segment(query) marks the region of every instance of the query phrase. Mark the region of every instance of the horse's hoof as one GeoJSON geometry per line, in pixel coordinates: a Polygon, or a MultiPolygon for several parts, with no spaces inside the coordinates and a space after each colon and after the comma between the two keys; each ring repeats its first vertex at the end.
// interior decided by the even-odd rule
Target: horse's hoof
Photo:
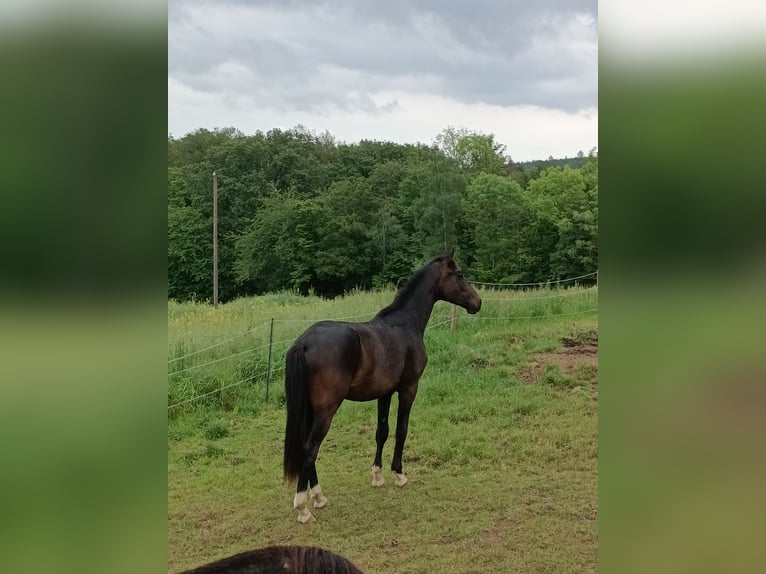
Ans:
{"type": "Polygon", "coordinates": [[[298,512],[297,521],[304,524],[311,522],[316,522],[315,518],[310,511],[306,507],[298,512]]]}
{"type": "Polygon", "coordinates": [[[382,473],[382,469],[376,466],[372,466],[372,476],[373,474],[372,485],[374,487],[382,487],[385,483],[382,473]]]}
{"type": "Polygon", "coordinates": [[[401,487],[405,486],[408,482],[408,481],[407,477],[403,474],[395,473],[395,482],[396,486],[401,487]]]}
{"type": "Polygon", "coordinates": [[[313,502],[313,506],[318,509],[323,508],[328,505],[328,500],[323,494],[320,486],[317,484],[310,490],[309,494],[313,502]]]}

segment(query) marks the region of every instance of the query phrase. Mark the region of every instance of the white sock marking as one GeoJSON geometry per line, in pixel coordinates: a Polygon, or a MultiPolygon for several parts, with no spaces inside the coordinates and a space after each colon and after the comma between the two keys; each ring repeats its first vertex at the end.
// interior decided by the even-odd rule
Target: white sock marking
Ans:
{"type": "Polygon", "coordinates": [[[317,484],[309,490],[309,495],[312,500],[314,504],[314,508],[322,508],[326,506],[329,500],[324,496],[320,485],[317,484]]]}
{"type": "Polygon", "coordinates": [[[373,466],[372,469],[372,475],[373,477],[372,482],[372,486],[377,487],[383,486],[385,482],[382,473],[381,467],[373,466]]]}

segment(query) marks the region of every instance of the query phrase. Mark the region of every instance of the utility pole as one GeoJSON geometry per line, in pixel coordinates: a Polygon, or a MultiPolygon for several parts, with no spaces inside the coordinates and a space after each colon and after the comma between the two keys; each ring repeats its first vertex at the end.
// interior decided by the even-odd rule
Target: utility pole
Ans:
{"type": "Polygon", "coordinates": [[[268,363],[268,369],[267,376],[266,391],[265,402],[268,403],[269,397],[269,388],[271,380],[271,375],[272,357],[273,335],[274,320],[272,317],[271,319],[270,336],[269,340],[268,363]]]}
{"type": "Polygon", "coordinates": [[[218,201],[217,178],[216,172],[213,172],[213,302],[214,308],[218,308],[218,201]]]}

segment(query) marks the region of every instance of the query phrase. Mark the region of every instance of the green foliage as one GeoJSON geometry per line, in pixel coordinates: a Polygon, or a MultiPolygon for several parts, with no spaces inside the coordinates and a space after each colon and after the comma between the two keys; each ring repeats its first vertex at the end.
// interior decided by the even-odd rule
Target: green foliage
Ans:
{"type": "Polygon", "coordinates": [[[583,275],[595,269],[598,261],[597,240],[598,231],[597,194],[597,166],[595,158],[590,158],[587,179],[580,170],[573,170],[569,167],[548,169],[538,178],[530,182],[528,190],[537,215],[536,226],[541,240],[537,250],[538,262],[542,264],[547,255],[547,269],[541,269],[542,274],[559,278],[583,275]]]}
{"type": "Polygon", "coordinates": [[[436,138],[437,145],[447,158],[454,160],[461,169],[469,173],[489,173],[502,175],[506,174],[505,146],[494,141],[494,134],[486,135],[463,128],[455,128],[451,126],[444,130],[436,138]]]}
{"type": "Polygon", "coordinates": [[[180,300],[206,296],[210,288],[210,274],[212,267],[212,246],[200,241],[200,237],[210,234],[210,227],[199,210],[193,207],[180,207],[171,204],[168,209],[168,296],[180,300]]]}
{"type": "Polygon", "coordinates": [[[168,139],[168,297],[180,300],[209,300],[212,295],[212,174],[216,171],[218,183],[219,296],[223,302],[242,296],[287,290],[333,297],[356,289],[396,285],[423,262],[451,247],[473,279],[504,282],[553,280],[592,272],[597,266],[598,206],[598,158],[593,154],[575,159],[581,167],[531,169],[528,164],[514,164],[491,135],[449,127],[436,137],[436,146],[403,144],[365,140],[355,144],[338,143],[329,133],[317,134],[299,126],[288,131],[276,129],[247,136],[232,128],[196,131],[180,139],[168,139]]]}
{"type": "Polygon", "coordinates": [[[205,438],[212,440],[216,440],[225,437],[229,435],[229,429],[227,425],[224,421],[218,420],[209,424],[206,428],[204,432],[205,438]]]}
{"type": "Polygon", "coordinates": [[[454,163],[446,159],[438,161],[423,162],[413,165],[407,172],[400,184],[398,208],[404,225],[404,232],[412,238],[412,254],[414,260],[425,260],[452,247],[459,247],[458,228],[461,217],[461,204],[465,189],[465,179],[459,171],[454,163]]]}
{"type": "Polygon", "coordinates": [[[316,241],[315,234],[315,218],[318,208],[315,201],[311,199],[301,199],[292,194],[281,196],[275,194],[265,199],[261,209],[257,211],[252,223],[237,240],[237,259],[235,264],[238,282],[244,285],[246,290],[259,293],[279,290],[283,288],[292,288],[304,293],[308,292],[311,282],[313,265],[311,247],[316,241]]]}
{"type": "Polygon", "coordinates": [[[572,379],[562,372],[561,368],[555,364],[547,364],[539,377],[539,382],[543,384],[547,384],[557,388],[570,388],[574,386],[574,383],[572,379]]]}
{"type": "Polygon", "coordinates": [[[471,270],[477,280],[510,282],[526,278],[524,272],[527,267],[526,250],[529,242],[528,230],[534,215],[530,202],[520,185],[515,181],[506,177],[489,174],[480,174],[471,181],[465,201],[464,210],[471,236],[472,256],[471,270]]]}

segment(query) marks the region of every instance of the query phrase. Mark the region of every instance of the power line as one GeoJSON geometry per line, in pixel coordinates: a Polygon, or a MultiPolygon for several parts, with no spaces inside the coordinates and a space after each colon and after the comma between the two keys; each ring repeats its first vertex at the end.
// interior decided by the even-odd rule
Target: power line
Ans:
{"type": "Polygon", "coordinates": [[[198,354],[225,344],[245,336],[248,334],[261,327],[269,324],[269,322],[265,322],[255,326],[240,334],[220,342],[182,356],[171,359],[167,362],[170,363],[175,362],[194,355],[198,354]]]}
{"type": "MultiPolygon", "coordinates": [[[[249,329],[243,333],[196,351],[169,360],[168,363],[172,363],[194,355],[199,354],[238,339],[270,323],[267,321],[249,329]]],[[[329,321],[340,321],[350,319],[354,319],[376,314],[377,310],[362,314],[342,317],[330,318],[280,319],[274,319],[275,322],[284,323],[295,323],[329,321]]],[[[470,283],[478,285],[501,286],[522,286],[545,285],[552,283],[561,283],[595,275],[597,271],[582,276],[554,281],[534,283],[488,283],[471,281],[470,283]]],[[[483,300],[490,301],[521,301],[553,298],[573,295],[583,291],[553,295],[544,297],[508,298],[483,298],[483,300]]],[[[585,291],[595,289],[595,286],[582,290],[585,291]]]]}
{"type": "MultiPolygon", "coordinates": [[[[222,358],[217,359],[201,364],[170,372],[167,376],[172,376],[181,373],[193,370],[230,359],[239,356],[251,353],[270,346],[269,342],[263,345],[237,353],[232,354],[222,358]]],[[[294,339],[290,339],[271,343],[274,345],[292,341],[294,339]]]]}
{"type": "MultiPolygon", "coordinates": [[[[270,324],[270,321],[266,321],[249,329],[245,332],[220,342],[182,356],[168,360],[169,364],[209,350],[236,340],[260,328],[270,324]]],[[[364,313],[366,314],[326,319],[274,319],[274,323],[308,322],[312,321],[316,322],[323,321],[338,321],[363,317],[377,313],[377,311],[364,313]]]]}
{"type": "Polygon", "coordinates": [[[426,326],[426,330],[442,325],[446,324],[451,322],[451,317],[450,319],[426,326]]]}
{"type": "Polygon", "coordinates": [[[500,286],[505,286],[509,287],[518,286],[542,286],[550,284],[556,284],[584,278],[596,275],[598,271],[579,276],[570,278],[541,282],[531,283],[493,283],[473,281],[468,282],[475,285],[500,286]]]}
{"type": "Polygon", "coordinates": [[[212,391],[179,402],[168,406],[168,410],[183,404],[189,403],[205,397],[222,391],[229,388],[240,385],[253,379],[267,374],[270,372],[276,372],[283,369],[283,367],[273,369],[258,373],[240,381],[224,386],[212,391]]]}
{"type": "MultiPolygon", "coordinates": [[[[258,377],[281,371],[285,367],[277,367],[257,373],[239,381],[191,398],[173,404],[168,406],[168,410],[200,399],[223,391],[230,388],[241,385],[258,377]]],[[[480,317],[473,315],[466,318],[472,320],[507,320],[530,319],[544,319],[586,314],[591,312],[598,311],[598,307],[581,311],[554,315],[549,315],[498,317],[480,317]]],[[[235,354],[203,364],[170,373],[171,375],[198,368],[263,348],[269,344],[259,347],[235,354]]],[[[449,319],[426,326],[426,330],[449,323],[452,319],[449,319]]],[[[273,346],[294,340],[292,339],[272,343],[273,346]]]]}
{"type": "Polygon", "coordinates": [[[586,310],[577,312],[548,315],[522,316],[492,317],[479,317],[472,315],[464,318],[467,320],[505,320],[530,319],[545,319],[556,318],[566,316],[579,315],[589,313],[594,311],[598,311],[598,307],[586,310]]]}
{"type": "Polygon", "coordinates": [[[546,299],[565,297],[580,294],[597,289],[596,285],[588,288],[577,291],[571,291],[548,296],[536,297],[528,297],[506,298],[482,298],[482,301],[511,301],[516,302],[546,299]]]}
{"type": "Polygon", "coordinates": [[[376,314],[379,311],[373,311],[362,314],[353,316],[340,317],[336,318],[316,318],[294,319],[275,319],[275,322],[285,323],[304,322],[310,322],[333,321],[342,321],[347,319],[351,319],[363,317],[376,314]]]}

